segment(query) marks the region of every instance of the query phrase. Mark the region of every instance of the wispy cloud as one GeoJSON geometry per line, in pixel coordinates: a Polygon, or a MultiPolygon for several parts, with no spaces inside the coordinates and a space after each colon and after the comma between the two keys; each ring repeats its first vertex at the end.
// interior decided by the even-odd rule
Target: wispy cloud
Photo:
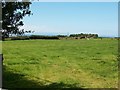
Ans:
{"type": "Polygon", "coordinates": [[[23,26],[19,28],[22,29],[23,29],[27,31],[29,30],[37,32],[46,31],[47,29],[48,28],[44,25],[40,26],[34,25],[30,25],[26,24],[23,26]]]}

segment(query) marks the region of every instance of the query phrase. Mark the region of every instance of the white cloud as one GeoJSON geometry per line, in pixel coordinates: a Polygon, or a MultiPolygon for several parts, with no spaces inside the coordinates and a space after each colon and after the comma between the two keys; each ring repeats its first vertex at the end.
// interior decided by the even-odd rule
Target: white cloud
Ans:
{"type": "Polygon", "coordinates": [[[29,25],[25,24],[24,26],[20,27],[20,29],[23,29],[27,31],[29,30],[37,32],[39,32],[43,31],[47,29],[45,25],[40,26],[34,25],[29,25]]]}

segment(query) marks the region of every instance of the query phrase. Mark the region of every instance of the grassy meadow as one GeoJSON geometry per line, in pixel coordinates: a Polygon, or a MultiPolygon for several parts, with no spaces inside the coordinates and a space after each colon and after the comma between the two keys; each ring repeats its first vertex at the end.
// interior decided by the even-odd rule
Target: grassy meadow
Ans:
{"type": "Polygon", "coordinates": [[[71,88],[75,87],[82,88],[117,88],[118,82],[118,62],[117,58],[118,50],[118,42],[117,40],[105,39],[100,40],[96,39],[92,39],[90,40],[26,40],[6,41],[2,42],[2,51],[4,55],[3,68],[3,87],[6,88],[27,88],[25,87],[32,88],[71,88]]]}

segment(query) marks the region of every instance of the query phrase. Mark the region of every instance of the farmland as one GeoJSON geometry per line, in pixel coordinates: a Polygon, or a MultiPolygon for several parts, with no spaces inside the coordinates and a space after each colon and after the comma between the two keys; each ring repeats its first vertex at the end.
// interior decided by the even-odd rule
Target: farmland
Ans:
{"type": "Polygon", "coordinates": [[[71,88],[75,87],[82,88],[117,88],[118,80],[118,62],[117,58],[118,50],[118,42],[117,40],[105,39],[101,40],[97,39],[86,40],[82,39],[84,40],[23,40],[9,41],[5,41],[2,43],[2,47],[4,56],[3,67],[3,87],[6,88],[26,88],[24,87],[33,88],[71,88]]]}

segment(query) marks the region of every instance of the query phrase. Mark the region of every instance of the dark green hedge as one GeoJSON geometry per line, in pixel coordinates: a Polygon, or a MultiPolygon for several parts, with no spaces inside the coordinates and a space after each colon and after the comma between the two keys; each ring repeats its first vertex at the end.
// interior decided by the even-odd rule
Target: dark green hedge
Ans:
{"type": "Polygon", "coordinates": [[[27,40],[31,39],[27,36],[21,36],[17,37],[11,37],[11,40],[27,40]]]}
{"type": "Polygon", "coordinates": [[[28,38],[33,39],[59,39],[59,37],[57,36],[43,36],[37,35],[33,35],[28,38]]]}
{"type": "Polygon", "coordinates": [[[36,35],[33,35],[29,36],[21,36],[15,37],[11,37],[11,40],[23,40],[36,39],[59,39],[59,37],[57,36],[44,36],[36,35]]]}

